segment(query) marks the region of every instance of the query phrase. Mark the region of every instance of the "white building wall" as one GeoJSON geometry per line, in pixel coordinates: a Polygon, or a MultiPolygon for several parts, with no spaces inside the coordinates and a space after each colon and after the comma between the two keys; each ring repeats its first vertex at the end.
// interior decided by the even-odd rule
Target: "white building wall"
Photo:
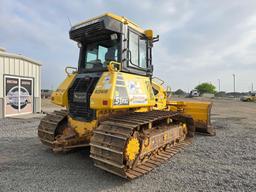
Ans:
{"type": "MultiPolygon", "coordinates": [[[[41,111],[41,64],[26,57],[19,55],[0,51],[0,102],[2,102],[3,102],[4,94],[4,75],[8,75],[22,77],[26,77],[33,78],[33,94],[35,99],[34,100],[34,107],[35,105],[34,111],[37,112],[41,111]]],[[[0,103],[0,118],[1,116],[1,107],[3,107],[3,103],[2,104],[0,103]]]]}
{"type": "Polygon", "coordinates": [[[3,77],[4,67],[3,62],[4,64],[4,58],[0,56],[0,98],[3,98],[3,77]]]}

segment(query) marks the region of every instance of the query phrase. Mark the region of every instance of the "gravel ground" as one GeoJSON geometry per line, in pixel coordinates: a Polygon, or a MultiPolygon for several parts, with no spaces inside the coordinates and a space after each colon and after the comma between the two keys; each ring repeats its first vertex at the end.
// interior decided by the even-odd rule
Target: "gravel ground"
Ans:
{"type": "Polygon", "coordinates": [[[167,163],[157,168],[148,174],[133,181],[127,181],[94,167],[92,162],[89,157],[89,149],[71,152],[64,154],[55,154],[41,144],[36,135],[36,131],[40,118],[26,119],[0,119],[0,191],[119,191],[210,191],[256,191],[256,122],[255,118],[256,110],[256,103],[243,103],[238,101],[222,100],[215,100],[214,105],[212,118],[217,130],[217,136],[211,137],[197,135],[192,145],[186,148],[183,152],[176,155],[167,163]]]}

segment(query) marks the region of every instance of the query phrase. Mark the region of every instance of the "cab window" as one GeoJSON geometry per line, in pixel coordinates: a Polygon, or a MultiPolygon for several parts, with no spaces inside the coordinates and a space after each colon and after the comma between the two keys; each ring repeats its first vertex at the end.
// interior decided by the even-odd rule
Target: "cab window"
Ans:
{"type": "Polygon", "coordinates": [[[146,61],[147,56],[146,58],[147,48],[146,41],[141,39],[139,41],[139,67],[146,68],[147,68],[147,59],[146,61]]]}
{"type": "Polygon", "coordinates": [[[129,66],[134,67],[146,69],[147,67],[147,41],[135,33],[131,31],[129,31],[129,41],[128,45],[129,49],[129,62],[128,60],[129,66]]]}
{"type": "Polygon", "coordinates": [[[118,61],[120,60],[118,56],[119,54],[119,41],[117,40],[111,40],[107,39],[105,40],[101,40],[97,42],[89,43],[82,49],[82,56],[83,58],[80,64],[79,68],[83,71],[98,71],[107,70],[107,64],[111,61],[118,61]]]}

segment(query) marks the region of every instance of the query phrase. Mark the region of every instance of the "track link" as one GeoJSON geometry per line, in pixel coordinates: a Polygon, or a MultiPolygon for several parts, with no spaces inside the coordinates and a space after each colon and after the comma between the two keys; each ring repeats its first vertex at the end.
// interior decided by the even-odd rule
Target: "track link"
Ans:
{"type": "Polygon", "coordinates": [[[41,121],[38,128],[38,135],[42,143],[48,146],[53,149],[55,147],[54,143],[57,132],[57,128],[58,129],[60,125],[67,116],[67,111],[65,110],[61,110],[59,111],[55,111],[52,113],[46,115],[41,121]]]}
{"type": "Polygon", "coordinates": [[[142,162],[138,163],[135,163],[131,166],[127,166],[125,156],[125,148],[129,139],[133,134],[136,130],[137,131],[144,129],[150,129],[153,131],[157,129],[154,126],[157,121],[165,122],[171,118],[180,117],[180,114],[175,112],[165,111],[150,111],[152,112],[134,113],[113,117],[101,123],[99,127],[95,129],[90,145],[91,146],[90,157],[94,159],[95,166],[124,178],[130,179],[134,179],[150,171],[157,166],[162,164],[185,147],[187,145],[191,143],[190,139],[185,140],[176,142],[171,145],[167,145],[159,147],[156,153],[148,155],[148,158],[142,162]]]}

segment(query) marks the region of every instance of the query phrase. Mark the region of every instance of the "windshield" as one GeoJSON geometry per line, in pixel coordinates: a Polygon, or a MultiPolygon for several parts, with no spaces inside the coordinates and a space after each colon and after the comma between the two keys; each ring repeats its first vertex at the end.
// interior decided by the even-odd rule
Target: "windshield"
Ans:
{"type": "Polygon", "coordinates": [[[80,67],[85,70],[96,71],[104,70],[107,68],[107,64],[111,61],[119,61],[119,45],[118,40],[104,40],[95,43],[87,44],[85,49],[84,50],[82,64],[80,67]]]}

